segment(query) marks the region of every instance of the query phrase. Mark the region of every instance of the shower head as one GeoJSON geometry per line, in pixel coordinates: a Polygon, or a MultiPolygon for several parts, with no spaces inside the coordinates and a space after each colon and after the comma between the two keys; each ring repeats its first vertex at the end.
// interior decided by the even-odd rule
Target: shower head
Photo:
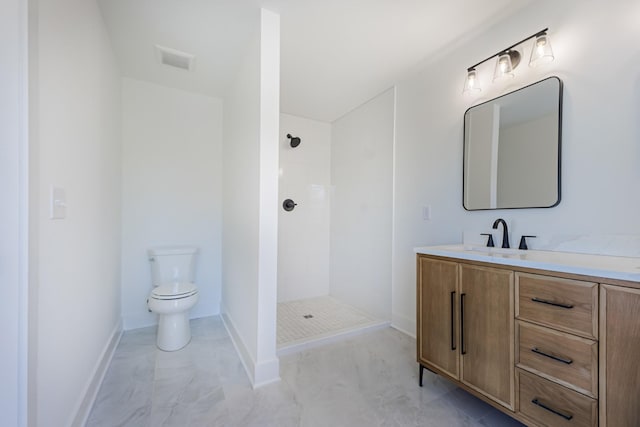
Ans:
{"type": "Polygon", "coordinates": [[[296,147],[299,145],[300,145],[301,139],[298,137],[294,137],[290,134],[287,134],[287,139],[288,137],[291,141],[290,142],[291,147],[295,148],[296,147]]]}

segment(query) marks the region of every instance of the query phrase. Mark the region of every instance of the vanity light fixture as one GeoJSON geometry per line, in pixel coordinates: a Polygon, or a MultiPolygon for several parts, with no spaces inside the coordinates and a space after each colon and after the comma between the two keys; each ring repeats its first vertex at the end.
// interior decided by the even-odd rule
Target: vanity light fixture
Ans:
{"type": "Polygon", "coordinates": [[[540,64],[551,62],[555,59],[553,53],[551,46],[550,40],[546,32],[542,32],[537,35],[534,44],[531,54],[529,65],[534,67],[540,64]]]}
{"type": "Polygon", "coordinates": [[[477,71],[474,67],[468,70],[468,71],[464,86],[463,93],[481,92],[481,88],[477,79],[477,71]]]}
{"type": "Polygon", "coordinates": [[[499,54],[496,64],[493,77],[493,81],[494,81],[506,78],[513,78],[514,76],[513,70],[519,64],[521,56],[517,50],[510,50],[499,54]]]}
{"type": "Polygon", "coordinates": [[[492,59],[497,57],[493,78],[494,82],[501,79],[514,77],[513,70],[521,63],[521,55],[519,51],[514,48],[531,39],[535,38],[530,58],[529,65],[534,67],[539,64],[553,61],[554,57],[549,37],[547,34],[548,27],[538,32],[483,60],[468,68],[463,91],[464,94],[470,94],[481,91],[478,79],[478,74],[477,67],[482,64],[492,59]]]}

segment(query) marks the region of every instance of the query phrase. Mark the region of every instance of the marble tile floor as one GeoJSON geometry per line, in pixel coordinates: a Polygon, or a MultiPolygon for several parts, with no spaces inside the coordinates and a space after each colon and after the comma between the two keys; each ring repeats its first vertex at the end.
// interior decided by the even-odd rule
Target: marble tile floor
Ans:
{"type": "Polygon", "coordinates": [[[425,370],[424,387],[418,387],[418,369],[415,359],[415,340],[391,328],[382,329],[280,358],[282,381],[253,390],[220,318],[216,316],[192,320],[193,339],[188,346],[177,352],[162,352],[155,347],[155,328],[146,328],[125,332],[106,375],[87,423],[87,427],[114,426],[152,427],[161,426],[287,427],[292,426],[346,427],[397,426],[482,426],[489,427],[516,426],[520,424],[440,377],[425,370]]]}

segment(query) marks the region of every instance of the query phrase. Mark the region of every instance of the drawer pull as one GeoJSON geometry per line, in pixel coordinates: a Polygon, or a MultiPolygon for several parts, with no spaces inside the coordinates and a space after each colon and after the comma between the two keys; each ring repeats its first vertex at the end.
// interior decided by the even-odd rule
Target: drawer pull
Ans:
{"type": "Polygon", "coordinates": [[[530,299],[534,302],[550,305],[559,307],[567,309],[572,309],[574,306],[570,304],[566,304],[560,303],[555,302],[537,298],[537,297],[530,299]]]}
{"type": "Polygon", "coordinates": [[[573,360],[565,358],[564,358],[550,354],[547,353],[542,351],[535,347],[530,350],[533,352],[560,362],[567,364],[571,364],[573,360]]]}
{"type": "Polygon", "coordinates": [[[572,414],[568,414],[556,409],[552,408],[541,402],[536,398],[531,401],[531,402],[536,405],[548,411],[565,419],[566,420],[570,420],[574,417],[573,416],[572,414]]]}

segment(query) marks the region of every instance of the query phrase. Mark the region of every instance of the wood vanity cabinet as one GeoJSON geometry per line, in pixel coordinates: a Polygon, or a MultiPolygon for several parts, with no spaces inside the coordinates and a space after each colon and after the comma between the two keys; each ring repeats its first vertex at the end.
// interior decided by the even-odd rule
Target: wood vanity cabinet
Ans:
{"type": "Polygon", "coordinates": [[[485,395],[509,409],[514,409],[515,398],[514,393],[514,273],[508,270],[462,264],[460,264],[460,300],[461,382],[480,393],[485,395]]]}
{"type": "Polygon", "coordinates": [[[523,268],[437,256],[419,254],[417,258],[417,351],[421,372],[423,367],[447,377],[461,387],[529,426],[563,426],[640,427],[640,283],[523,268]]]}
{"type": "Polygon", "coordinates": [[[592,427],[598,424],[597,375],[598,361],[598,282],[563,278],[540,274],[516,272],[516,317],[517,321],[516,375],[519,396],[517,412],[534,425],[557,426],[566,425],[592,427]]]}
{"type": "Polygon", "coordinates": [[[417,309],[418,313],[417,334],[418,362],[429,369],[447,376],[510,409],[514,409],[513,320],[513,273],[502,269],[468,265],[418,256],[417,309]]]}
{"type": "Polygon", "coordinates": [[[600,342],[601,346],[600,363],[600,427],[640,426],[640,289],[635,289],[619,286],[601,285],[600,294],[600,323],[601,335],[600,342]]]}
{"type": "Polygon", "coordinates": [[[422,315],[418,317],[417,330],[417,336],[418,362],[447,376],[455,380],[459,380],[459,360],[458,299],[460,294],[458,264],[454,262],[434,260],[424,257],[418,257],[418,272],[417,301],[418,305],[417,309],[422,315]]]}

